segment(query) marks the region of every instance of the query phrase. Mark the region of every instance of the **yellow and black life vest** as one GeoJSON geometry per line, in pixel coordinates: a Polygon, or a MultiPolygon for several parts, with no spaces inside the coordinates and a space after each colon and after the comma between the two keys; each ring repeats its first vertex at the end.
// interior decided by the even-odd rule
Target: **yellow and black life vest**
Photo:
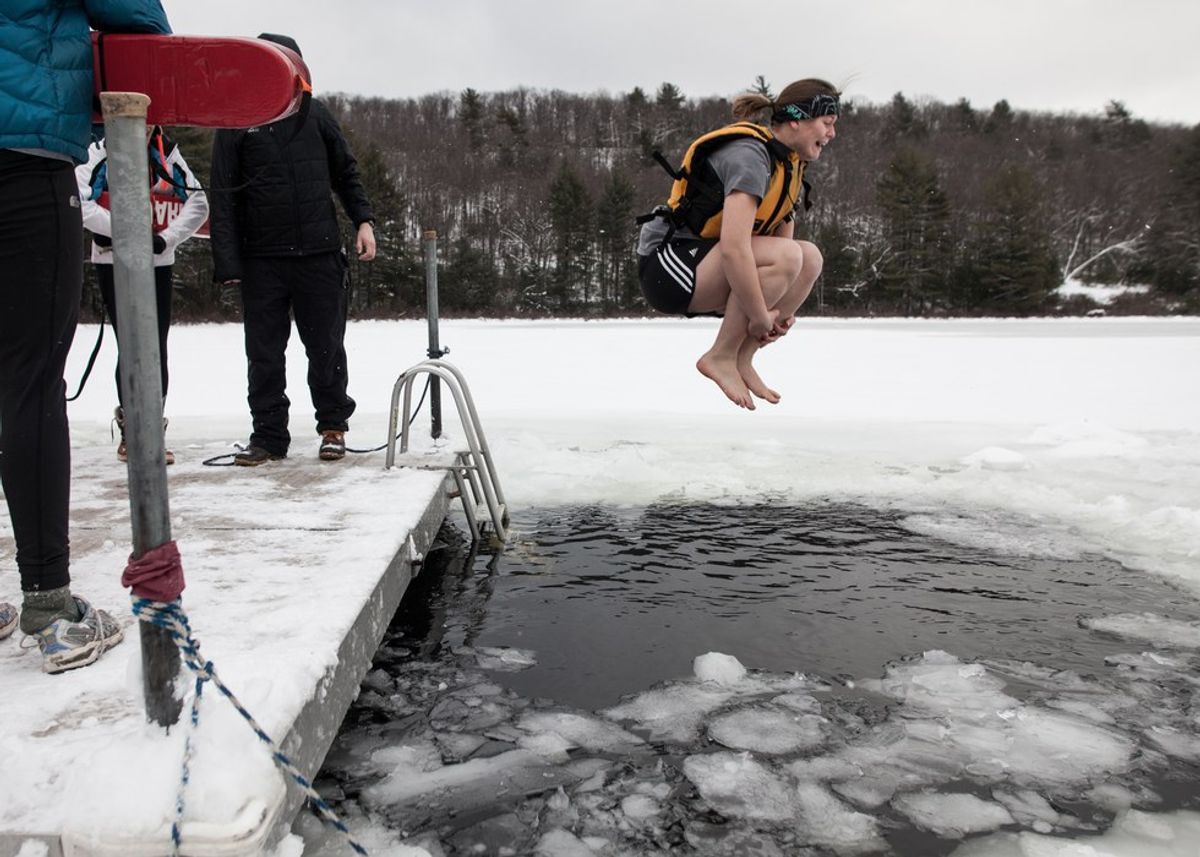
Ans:
{"type": "Polygon", "coordinates": [[[703,238],[719,238],[724,200],[724,190],[708,162],[709,157],[721,146],[737,139],[755,139],[766,147],[771,159],[771,172],[766,191],[756,211],[753,235],[767,235],[792,218],[794,207],[803,196],[805,208],[810,206],[807,193],[809,186],[803,179],[806,162],[776,139],[767,127],[748,122],[737,122],[706,133],[691,143],[678,170],[673,169],[660,153],[654,152],[655,158],[675,180],[667,204],[640,218],[639,223],[657,217],[665,217],[677,227],[684,226],[703,238]]]}

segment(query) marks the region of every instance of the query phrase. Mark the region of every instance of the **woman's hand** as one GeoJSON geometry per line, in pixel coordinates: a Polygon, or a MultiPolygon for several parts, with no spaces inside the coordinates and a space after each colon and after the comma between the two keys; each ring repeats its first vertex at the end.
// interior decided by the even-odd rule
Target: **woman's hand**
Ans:
{"type": "Polygon", "coordinates": [[[776,321],[773,328],[777,339],[787,334],[795,322],[795,316],[793,314],[788,316],[779,318],[776,321]]]}
{"type": "Polygon", "coordinates": [[[777,333],[779,311],[772,309],[767,311],[766,316],[760,319],[752,319],[748,325],[748,335],[763,345],[767,344],[775,340],[781,334],[777,333]]]}

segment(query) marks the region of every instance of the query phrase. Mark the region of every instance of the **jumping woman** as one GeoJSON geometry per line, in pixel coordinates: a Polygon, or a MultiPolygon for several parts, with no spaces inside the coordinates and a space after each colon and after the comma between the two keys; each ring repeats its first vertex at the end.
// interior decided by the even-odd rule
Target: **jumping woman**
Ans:
{"type": "Polygon", "coordinates": [[[754,410],[754,396],[776,404],[781,395],[765,384],[752,365],[757,350],[786,334],[822,269],[822,254],[812,242],[793,240],[794,215],[804,196],[803,170],[835,137],[840,92],[826,80],[806,79],[790,83],[775,100],[757,93],[737,97],[731,106],[735,123],[700,136],[689,147],[679,170],[670,170],[675,179],[669,202],[644,218],[638,244],[640,283],[648,304],[663,313],[687,315],[724,315],[713,345],[697,360],[697,369],[716,384],[737,406],[754,410]],[[762,114],[769,115],[768,126],[749,121],[762,114]]]}

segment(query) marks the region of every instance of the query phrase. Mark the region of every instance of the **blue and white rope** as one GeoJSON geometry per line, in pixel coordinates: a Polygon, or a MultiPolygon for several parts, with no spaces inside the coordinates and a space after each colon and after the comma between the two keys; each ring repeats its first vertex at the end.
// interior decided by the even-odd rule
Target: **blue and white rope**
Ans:
{"type": "Polygon", "coordinates": [[[176,801],[176,809],[171,831],[172,857],[178,857],[181,843],[181,829],[184,810],[185,791],[190,779],[190,765],[193,752],[192,733],[199,725],[199,709],[204,683],[210,681],[231,703],[260,739],[268,745],[273,760],[302,790],[324,819],[345,835],[352,849],[359,855],[368,855],[366,849],[354,839],[348,828],[311,784],[256,721],[227,686],[220,680],[211,661],[204,661],[199,652],[199,642],[193,637],[189,623],[180,601],[164,603],[134,597],[132,601],[133,612],[138,619],[168,631],[182,652],[184,661],[196,676],[196,680],[190,715],[191,729],[186,739],[182,765],[180,786],[176,801]]]}

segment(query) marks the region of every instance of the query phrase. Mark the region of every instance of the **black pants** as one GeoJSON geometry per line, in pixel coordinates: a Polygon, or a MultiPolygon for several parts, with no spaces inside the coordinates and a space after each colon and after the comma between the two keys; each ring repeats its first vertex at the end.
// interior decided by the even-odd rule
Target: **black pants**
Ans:
{"type": "Polygon", "coordinates": [[[81,217],[73,168],[71,163],[0,150],[0,356],[0,475],[13,527],[22,591],[58,589],[69,584],[68,512],[70,485],[70,447],[63,372],[76,326],[83,282],[83,241],[81,217]]]}
{"type": "Polygon", "coordinates": [[[348,374],[344,339],[347,309],[346,264],[340,252],[301,257],[270,257],[248,258],[243,261],[242,291],[246,356],[248,360],[248,401],[252,418],[251,444],[278,455],[286,454],[289,446],[288,413],[290,402],[286,394],[285,352],[291,329],[290,311],[295,317],[297,330],[306,350],[308,362],[307,380],[315,412],[317,433],[329,429],[345,431],[356,404],[347,394],[348,374]]]}
{"type": "MultiPolygon", "coordinates": [[[[167,343],[172,311],[172,267],[168,265],[154,267],[157,310],[157,325],[159,346],[161,387],[164,400],[167,394],[169,380],[167,343]]],[[[114,265],[96,264],[94,268],[105,311],[115,334],[118,330],[118,320],[115,296],[114,273],[114,265]]],[[[118,402],[124,407],[123,396],[120,380],[120,356],[118,350],[118,360],[115,374],[118,402]]]]}

